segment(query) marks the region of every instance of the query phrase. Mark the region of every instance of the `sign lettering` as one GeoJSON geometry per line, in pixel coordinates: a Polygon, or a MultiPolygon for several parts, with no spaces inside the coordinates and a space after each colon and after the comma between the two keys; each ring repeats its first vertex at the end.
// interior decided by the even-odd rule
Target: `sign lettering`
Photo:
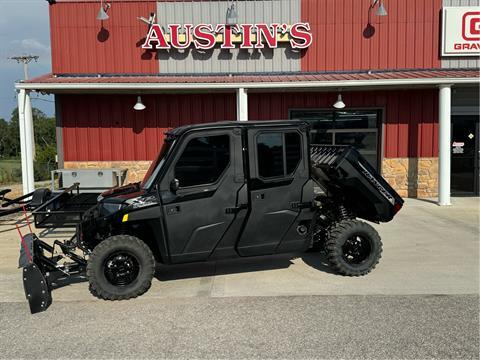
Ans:
{"type": "Polygon", "coordinates": [[[480,11],[474,7],[444,7],[443,12],[442,45],[442,56],[480,56],[480,11]]]}
{"type": "Polygon", "coordinates": [[[151,24],[147,35],[145,41],[142,46],[143,49],[186,49],[193,45],[196,49],[212,49],[215,45],[219,43],[222,49],[231,49],[235,48],[248,49],[277,48],[279,43],[289,43],[292,48],[297,49],[305,49],[312,45],[313,39],[309,23],[303,23],[299,22],[291,25],[275,23],[271,24],[241,24],[235,25],[219,24],[215,27],[211,24],[198,24],[194,26],[193,24],[169,24],[166,29],[158,24],[151,24]]]}

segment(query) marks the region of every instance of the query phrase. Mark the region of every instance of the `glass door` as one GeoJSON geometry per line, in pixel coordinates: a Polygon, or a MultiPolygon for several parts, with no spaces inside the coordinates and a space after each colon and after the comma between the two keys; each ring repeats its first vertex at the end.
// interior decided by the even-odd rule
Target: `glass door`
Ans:
{"type": "Polygon", "coordinates": [[[327,111],[323,110],[305,109],[307,110],[290,110],[290,118],[309,122],[312,128],[311,137],[310,142],[320,144],[347,145],[354,146],[367,160],[374,168],[379,169],[379,146],[380,142],[379,129],[380,110],[327,111]]]}
{"type": "Polygon", "coordinates": [[[454,196],[479,195],[479,116],[452,116],[452,133],[451,156],[451,191],[454,196]]]}

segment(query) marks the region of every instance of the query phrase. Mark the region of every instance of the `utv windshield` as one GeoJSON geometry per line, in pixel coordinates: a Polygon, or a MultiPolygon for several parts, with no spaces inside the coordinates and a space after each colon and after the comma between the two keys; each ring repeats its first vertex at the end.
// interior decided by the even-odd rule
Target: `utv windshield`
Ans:
{"type": "Polygon", "coordinates": [[[174,139],[170,138],[166,138],[155,160],[151,164],[141,184],[141,188],[147,189],[151,187],[165,161],[166,156],[168,152],[172,146],[174,139]]]}

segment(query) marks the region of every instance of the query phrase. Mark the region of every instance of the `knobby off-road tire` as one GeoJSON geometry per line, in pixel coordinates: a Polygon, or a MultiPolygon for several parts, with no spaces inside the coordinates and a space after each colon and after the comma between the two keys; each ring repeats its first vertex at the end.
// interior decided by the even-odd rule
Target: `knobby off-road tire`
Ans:
{"type": "Polygon", "coordinates": [[[149,247],[142,241],[135,237],[127,235],[116,235],[106,239],[96,246],[93,251],[88,260],[87,267],[87,274],[89,282],[89,290],[95,297],[107,300],[124,300],[137,297],[143,294],[150,288],[155,269],[155,262],[154,257],[149,247]]]}
{"type": "Polygon", "coordinates": [[[342,275],[349,276],[361,276],[366,274],[373,270],[380,260],[382,251],[382,245],[380,237],[375,229],[365,222],[356,220],[342,220],[329,229],[325,245],[328,261],[336,272],[342,275]]]}

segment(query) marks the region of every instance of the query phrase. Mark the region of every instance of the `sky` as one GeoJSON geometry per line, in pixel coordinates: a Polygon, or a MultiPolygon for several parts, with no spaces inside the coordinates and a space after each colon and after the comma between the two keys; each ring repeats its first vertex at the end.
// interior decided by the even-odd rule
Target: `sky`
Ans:
{"type": "MultiPolygon", "coordinates": [[[[23,78],[23,65],[7,58],[18,55],[38,55],[40,59],[36,63],[32,61],[29,65],[29,74],[30,78],[51,72],[51,62],[48,5],[47,0],[0,0],[0,117],[9,120],[11,112],[17,105],[17,98],[14,86],[14,82],[23,78]]],[[[39,108],[50,116],[54,116],[54,109],[53,96],[43,96],[32,93],[32,106],[39,108]]]]}

